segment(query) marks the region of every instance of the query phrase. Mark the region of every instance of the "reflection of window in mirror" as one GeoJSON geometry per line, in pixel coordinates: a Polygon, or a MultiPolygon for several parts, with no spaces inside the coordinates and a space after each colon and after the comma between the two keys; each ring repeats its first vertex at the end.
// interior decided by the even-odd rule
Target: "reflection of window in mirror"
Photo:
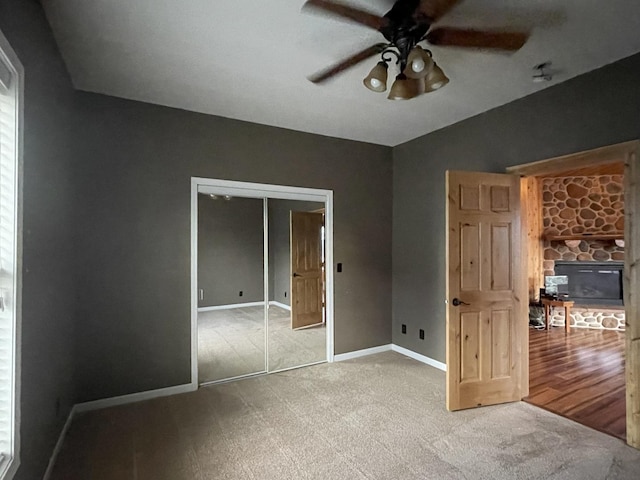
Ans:
{"type": "MultiPolygon", "coordinates": [[[[324,224],[321,228],[321,259],[323,267],[324,269],[325,261],[325,247],[326,249],[325,240],[326,240],[325,233],[325,228],[324,224]]],[[[321,209],[313,210],[312,213],[320,213],[325,214],[325,208],[319,208],[321,209]]]]}

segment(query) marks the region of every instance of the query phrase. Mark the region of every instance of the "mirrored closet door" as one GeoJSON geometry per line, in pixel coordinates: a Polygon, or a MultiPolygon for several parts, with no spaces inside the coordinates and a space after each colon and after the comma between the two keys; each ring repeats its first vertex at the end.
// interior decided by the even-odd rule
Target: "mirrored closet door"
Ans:
{"type": "Polygon", "coordinates": [[[211,194],[198,194],[198,379],[200,384],[260,373],[266,371],[266,345],[264,263],[264,200],[211,194]]]}
{"type": "Polygon", "coordinates": [[[197,323],[197,375],[199,384],[212,383],[319,363],[327,360],[325,241],[325,203],[275,198],[251,198],[228,194],[224,188],[218,191],[207,188],[197,194],[197,282],[198,300],[197,323]]]}
{"type": "Polygon", "coordinates": [[[268,199],[269,229],[269,297],[268,334],[268,370],[275,371],[326,361],[326,332],[324,290],[325,281],[324,268],[324,203],[276,199],[268,199]]]}

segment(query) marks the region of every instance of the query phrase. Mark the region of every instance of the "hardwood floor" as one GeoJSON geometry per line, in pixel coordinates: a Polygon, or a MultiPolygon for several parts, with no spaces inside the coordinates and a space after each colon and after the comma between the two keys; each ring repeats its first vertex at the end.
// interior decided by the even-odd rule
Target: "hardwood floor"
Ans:
{"type": "Polygon", "coordinates": [[[624,346],[625,341],[624,332],[574,329],[567,336],[562,328],[552,328],[551,331],[530,329],[530,394],[525,401],[621,439],[626,440],[624,346]]]}

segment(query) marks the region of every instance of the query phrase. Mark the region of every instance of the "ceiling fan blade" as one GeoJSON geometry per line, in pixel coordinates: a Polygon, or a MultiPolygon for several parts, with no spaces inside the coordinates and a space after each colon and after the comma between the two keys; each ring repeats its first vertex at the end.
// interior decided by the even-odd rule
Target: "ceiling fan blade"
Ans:
{"type": "Polygon", "coordinates": [[[380,43],[367,48],[357,53],[334,65],[316,73],[308,77],[311,82],[317,84],[325,81],[343,71],[354,66],[363,61],[383,51],[387,44],[380,43]]]}
{"type": "Polygon", "coordinates": [[[445,14],[462,0],[420,0],[417,11],[421,14],[429,19],[433,23],[445,14]]]}
{"type": "Polygon", "coordinates": [[[430,30],[426,37],[427,41],[433,45],[442,46],[452,46],[487,49],[495,49],[511,51],[515,51],[521,48],[527,41],[529,34],[522,32],[484,31],[446,27],[441,27],[430,30]]]}
{"type": "Polygon", "coordinates": [[[308,9],[315,9],[324,11],[369,27],[374,29],[379,30],[387,24],[387,19],[369,12],[337,2],[326,0],[308,0],[303,6],[303,10],[308,9]]]}

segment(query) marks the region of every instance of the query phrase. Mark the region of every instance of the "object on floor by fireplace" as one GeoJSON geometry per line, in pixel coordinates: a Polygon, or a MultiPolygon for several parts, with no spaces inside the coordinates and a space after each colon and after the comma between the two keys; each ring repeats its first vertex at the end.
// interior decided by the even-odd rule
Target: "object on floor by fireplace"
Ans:
{"type": "Polygon", "coordinates": [[[545,329],[544,314],[544,309],[542,304],[532,303],[529,306],[529,326],[538,329],[545,329]]]}

